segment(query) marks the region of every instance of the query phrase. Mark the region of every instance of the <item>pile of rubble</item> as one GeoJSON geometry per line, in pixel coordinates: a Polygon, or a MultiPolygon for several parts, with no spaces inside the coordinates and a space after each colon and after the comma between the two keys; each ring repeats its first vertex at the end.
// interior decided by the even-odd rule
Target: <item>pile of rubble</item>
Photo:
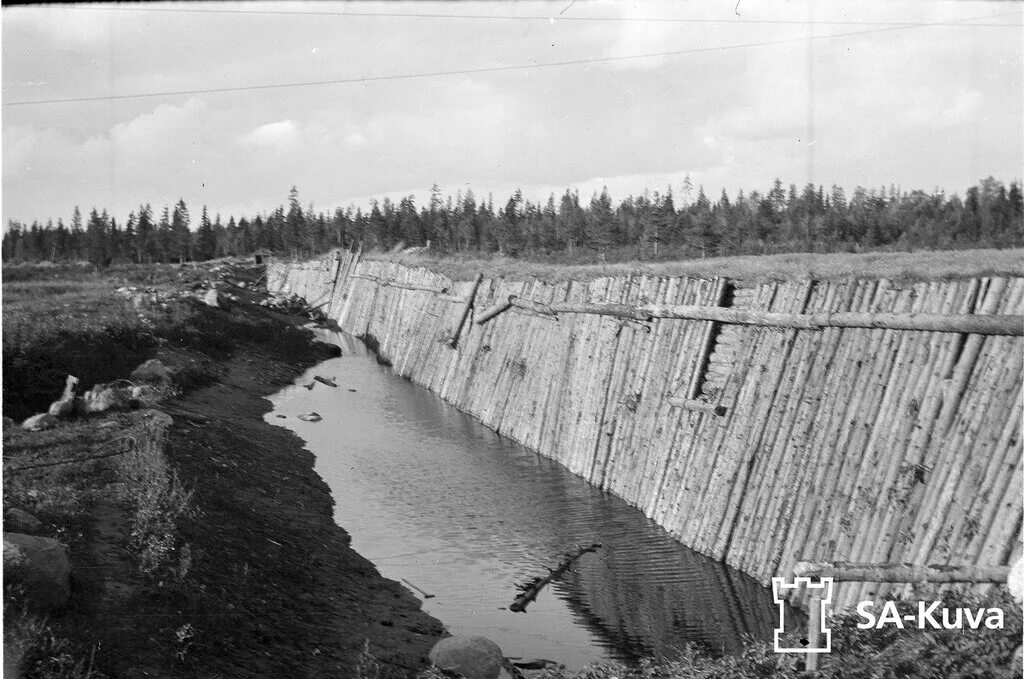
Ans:
{"type": "Polygon", "coordinates": [[[295,294],[289,296],[281,295],[271,294],[259,303],[260,306],[266,307],[284,313],[308,316],[312,321],[321,322],[326,321],[327,317],[323,310],[322,306],[310,306],[305,299],[295,294]]]}
{"type": "Polygon", "coordinates": [[[167,393],[171,385],[173,371],[157,359],[151,359],[139,365],[132,373],[130,380],[123,379],[105,384],[98,384],[81,395],[77,395],[79,381],[77,377],[68,375],[62,396],[51,404],[47,412],[34,415],[23,421],[22,427],[33,432],[56,426],[61,419],[66,419],[79,415],[147,407],[167,393]]]}

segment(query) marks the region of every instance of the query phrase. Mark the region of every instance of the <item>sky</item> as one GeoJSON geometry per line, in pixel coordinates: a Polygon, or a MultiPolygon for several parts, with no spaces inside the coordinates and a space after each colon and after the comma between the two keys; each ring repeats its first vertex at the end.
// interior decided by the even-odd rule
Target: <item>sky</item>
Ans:
{"type": "Polygon", "coordinates": [[[375,3],[346,2],[177,3],[4,7],[2,11],[2,220],[70,219],[73,207],[106,209],[121,221],[143,202],[158,211],[182,197],[195,215],[202,204],[213,214],[251,216],[284,203],[293,184],[303,204],[322,210],[414,194],[421,205],[433,183],[452,195],[467,188],[502,205],[517,187],[535,201],[576,187],[584,200],[606,185],[614,198],[670,189],[679,197],[687,174],[710,195],[769,189],[776,176],[786,183],[958,191],[990,175],[1006,183],[1020,178],[1024,159],[1021,2],[832,0],[828,3],[719,0],[648,2],[540,2],[375,3]]]}

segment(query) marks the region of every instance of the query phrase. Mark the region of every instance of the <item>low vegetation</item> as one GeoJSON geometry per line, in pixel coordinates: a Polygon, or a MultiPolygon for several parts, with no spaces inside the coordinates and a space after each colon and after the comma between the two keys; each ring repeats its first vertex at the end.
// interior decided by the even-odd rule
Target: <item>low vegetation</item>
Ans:
{"type": "Polygon", "coordinates": [[[992,275],[1024,275],[1024,249],[980,249],[956,251],[888,252],[819,254],[801,253],[758,256],[741,256],[673,261],[625,261],[614,263],[590,261],[573,265],[555,261],[529,260],[497,256],[441,256],[424,253],[369,254],[366,258],[396,262],[409,266],[424,267],[455,280],[469,280],[482,270],[488,276],[516,279],[535,278],[546,281],[587,280],[608,276],[627,276],[632,275],[709,277],[722,276],[745,281],[858,278],[887,278],[899,281],[948,279],[992,275]]]}
{"type": "MultiPolygon", "coordinates": [[[[107,269],[70,265],[66,266],[8,266],[3,269],[3,413],[18,420],[46,409],[60,394],[67,374],[78,376],[82,391],[99,382],[124,382],[136,366],[155,355],[178,360],[172,383],[148,386],[150,395],[166,399],[215,378],[215,362],[233,355],[241,340],[285,359],[308,352],[309,333],[270,318],[257,306],[248,314],[230,314],[204,306],[193,298],[169,296],[167,302],[138,304],[116,290],[129,285],[153,295],[191,289],[216,277],[210,267],[120,266],[107,269]]],[[[184,485],[165,454],[169,417],[143,410],[69,419],[54,429],[35,432],[4,426],[4,510],[18,507],[42,521],[41,536],[55,538],[67,546],[75,569],[121,572],[131,589],[150,583],[160,591],[188,579],[194,557],[192,547],[180,537],[180,521],[194,516],[192,490],[184,485]],[[89,537],[103,521],[109,530],[125,532],[116,554],[103,547],[98,554],[89,537]]],[[[98,586],[87,578],[72,599],[68,613],[54,620],[26,606],[23,594],[17,587],[5,587],[5,642],[27,678],[102,677],[93,666],[94,649],[80,644],[76,626],[89,626],[98,586]]]]}
{"type": "MultiPolygon", "coordinates": [[[[575,673],[558,668],[528,673],[531,679],[751,679],[817,677],[825,679],[950,679],[954,677],[980,679],[1008,679],[1021,676],[1020,653],[1022,630],[1020,606],[1003,590],[982,596],[970,595],[949,591],[943,597],[945,606],[979,608],[1001,607],[1007,614],[1003,630],[928,630],[888,628],[861,630],[856,627],[861,618],[851,613],[838,614],[831,621],[833,652],[822,657],[819,670],[813,673],[804,671],[804,658],[800,655],[775,653],[770,642],[751,640],[738,656],[712,657],[694,645],[683,648],[671,659],[645,658],[632,667],[618,663],[597,662],[575,673]]],[[[901,614],[916,612],[917,601],[900,600],[898,604],[901,614]]],[[[420,679],[440,679],[446,675],[434,668],[420,674],[420,679]]]]}

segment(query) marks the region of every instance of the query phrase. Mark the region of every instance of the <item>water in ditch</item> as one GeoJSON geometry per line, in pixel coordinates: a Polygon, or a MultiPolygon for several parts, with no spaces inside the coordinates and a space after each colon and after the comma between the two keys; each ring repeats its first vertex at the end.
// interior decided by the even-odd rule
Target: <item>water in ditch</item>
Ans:
{"type": "Polygon", "coordinates": [[[508,656],[549,659],[577,669],[596,659],[633,660],[642,655],[668,655],[689,641],[715,654],[738,652],[745,634],[769,640],[779,614],[769,591],[741,573],[689,550],[627,503],[586,483],[554,462],[494,433],[425,389],[409,382],[375,361],[361,342],[343,334],[321,332],[320,339],[340,345],[344,356],[321,363],[274,396],[267,422],[293,429],[316,456],[316,470],[329,485],[336,501],[335,520],[351,534],[354,548],[373,562],[385,577],[410,584],[425,608],[454,634],[480,634],[497,642],[508,656]],[[518,592],[515,585],[548,573],[568,551],[597,542],[603,547],[584,555],[567,574],[545,589],[523,614],[507,610],[518,592]],[[318,383],[306,390],[315,374],[335,379],[337,388],[318,383]],[[306,423],[296,416],[314,410],[323,421],[306,423]]]}

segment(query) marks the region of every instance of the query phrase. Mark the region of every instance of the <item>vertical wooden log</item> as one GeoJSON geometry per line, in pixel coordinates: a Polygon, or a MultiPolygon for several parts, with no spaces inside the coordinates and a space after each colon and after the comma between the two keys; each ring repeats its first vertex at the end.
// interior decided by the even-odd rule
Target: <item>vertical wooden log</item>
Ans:
{"type": "MultiPolygon", "coordinates": [[[[820,595],[817,589],[809,588],[808,623],[808,633],[809,649],[821,649],[821,623],[822,603],[820,595]]],[[[815,672],[818,668],[819,653],[812,651],[807,654],[805,670],[809,672],[815,672]]]]}

